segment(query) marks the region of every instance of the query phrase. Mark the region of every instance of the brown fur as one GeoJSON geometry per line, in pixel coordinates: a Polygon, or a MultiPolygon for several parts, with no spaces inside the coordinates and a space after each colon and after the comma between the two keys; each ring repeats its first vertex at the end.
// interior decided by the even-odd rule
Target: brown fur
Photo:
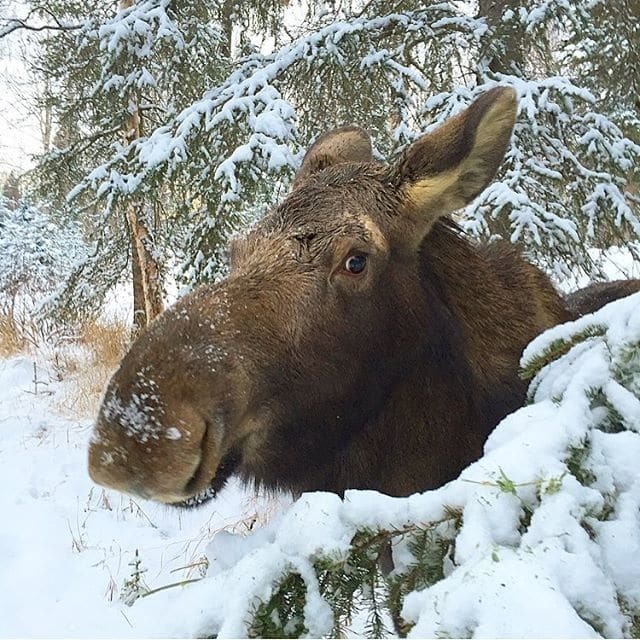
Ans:
{"type": "Polygon", "coordinates": [[[621,280],[619,281],[594,283],[565,297],[565,302],[569,312],[576,317],[591,313],[599,309],[603,306],[615,300],[632,294],[640,290],[640,280],[621,280]]]}
{"type": "Polygon", "coordinates": [[[373,163],[361,129],[348,128],[325,135],[308,152],[291,194],[244,237],[231,243],[231,274],[218,285],[201,287],[172,306],[135,342],[108,386],[89,452],[89,471],[96,482],[168,503],[195,504],[214,494],[232,472],[263,485],[295,491],[367,488],[402,496],[446,483],[481,454],[486,435],[501,418],[522,404],[526,388],[516,373],[522,348],[540,331],[573,317],[544,274],[521,258],[517,248],[502,242],[478,247],[444,216],[474,197],[492,179],[506,148],[515,116],[515,97],[510,89],[494,89],[435,132],[420,139],[389,167],[373,163]],[[359,276],[345,272],[345,261],[353,255],[366,255],[367,267],[359,276]]]}

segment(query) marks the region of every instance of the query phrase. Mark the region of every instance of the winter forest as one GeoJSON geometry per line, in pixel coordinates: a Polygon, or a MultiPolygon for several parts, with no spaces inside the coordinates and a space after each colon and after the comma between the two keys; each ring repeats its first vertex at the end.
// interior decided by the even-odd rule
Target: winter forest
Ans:
{"type": "Polygon", "coordinates": [[[360,489],[290,495],[232,478],[214,499],[196,509],[181,510],[99,486],[87,474],[87,451],[105,387],[127,349],[168,307],[202,285],[221,282],[229,272],[229,240],[246,232],[287,195],[307,150],[324,132],[350,123],[371,135],[373,160],[387,164],[498,85],[516,90],[517,115],[504,160],[487,188],[451,216],[469,243],[506,241],[518,246],[564,296],[591,283],[640,277],[640,0],[461,0],[452,2],[359,0],[117,0],[0,0],[0,513],[0,637],[640,637],[640,292],[542,332],[521,352],[518,374],[528,389],[523,405],[500,421],[487,439],[482,456],[446,485],[402,498],[360,489]]]}

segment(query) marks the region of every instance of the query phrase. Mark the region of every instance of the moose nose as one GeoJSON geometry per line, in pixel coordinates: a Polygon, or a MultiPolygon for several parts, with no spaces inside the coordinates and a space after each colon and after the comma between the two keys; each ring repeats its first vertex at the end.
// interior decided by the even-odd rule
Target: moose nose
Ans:
{"type": "Polygon", "coordinates": [[[89,475],[95,483],[129,494],[166,503],[183,501],[206,483],[207,464],[203,464],[203,451],[207,430],[206,422],[188,407],[180,407],[180,411],[171,411],[170,427],[157,429],[152,437],[132,431],[126,423],[126,416],[100,415],[91,440],[88,459],[89,475]]]}
{"type": "Polygon", "coordinates": [[[166,460],[170,460],[170,456],[164,456],[164,462],[160,456],[150,456],[143,466],[130,447],[127,453],[120,450],[110,451],[108,446],[92,443],[89,449],[89,474],[94,483],[138,497],[169,503],[182,501],[191,494],[188,489],[200,464],[200,457],[199,453],[180,456],[180,464],[174,463],[167,465],[166,460]],[[118,453],[123,456],[118,459],[118,453]]]}

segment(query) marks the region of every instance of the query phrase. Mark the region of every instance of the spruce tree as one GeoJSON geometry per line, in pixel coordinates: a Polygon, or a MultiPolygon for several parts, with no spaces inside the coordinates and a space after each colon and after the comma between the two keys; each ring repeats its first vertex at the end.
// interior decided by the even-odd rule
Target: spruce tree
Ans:
{"type": "MultiPolygon", "coordinates": [[[[463,227],[474,235],[499,235],[524,245],[530,256],[562,278],[577,270],[598,276],[599,267],[587,250],[617,242],[637,249],[640,226],[634,168],[639,155],[635,79],[626,88],[610,68],[638,68],[634,0],[604,3],[537,0],[480,2],[477,15],[471,15],[471,6],[444,2],[400,2],[391,7],[379,0],[361,4],[308,4],[296,25],[282,18],[286,7],[279,2],[202,3],[141,0],[119,12],[115,3],[58,3],[47,0],[47,13],[69,29],[50,33],[37,64],[52,86],[49,97],[66,145],[43,157],[40,174],[42,187],[51,195],[58,185],[71,185],[69,207],[78,216],[90,215],[98,249],[75,282],[91,281],[102,290],[124,269],[128,240],[122,216],[132,202],[144,203],[154,254],[161,270],[175,264],[177,276],[190,286],[225,273],[227,236],[282,197],[306,147],[325,129],[351,121],[370,130],[379,159],[389,159],[422,132],[432,129],[494,83],[512,84],[521,98],[513,142],[496,182],[458,216],[463,227]],[[135,110],[143,125],[135,138],[123,139],[123,126],[135,110]]],[[[66,301],[79,300],[75,286],[67,290],[66,301]]]]}
{"type": "MultiPolygon", "coordinates": [[[[221,51],[228,45],[216,21],[215,8],[195,2],[150,1],[134,3],[37,3],[38,10],[45,21],[55,15],[56,22],[68,26],[44,38],[34,63],[47,82],[42,104],[53,109],[56,125],[52,150],[41,158],[36,175],[40,196],[59,208],[65,208],[67,216],[82,219],[95,244],[95,254],[82,265],[51,305],[53,311],[75,314],[98,307],[104,293],[120,278],[129,261],[134,272],[134,297],[137,324],[144,325],[158,310],[159,281],[150,309],[144,309],[149,297],[143,290],[150,275],[143,272],[149,267],[161,270],[174,249],[180,212],[187,218],[194,197],[183,182],[143,180],[126,170],[135,147],[169,117],[191,103],[229,70],[221,51]],[[122,171],[102,174],[109,184],[98,189],[95,170],[116,158],[122,171]]],[[[161,272],[151,278],[161,279],[161,272]]]]}

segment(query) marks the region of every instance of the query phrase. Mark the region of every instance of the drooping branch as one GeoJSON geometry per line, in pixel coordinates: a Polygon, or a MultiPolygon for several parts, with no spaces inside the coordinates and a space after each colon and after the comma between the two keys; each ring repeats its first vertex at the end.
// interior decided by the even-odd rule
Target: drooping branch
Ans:
{"type": "Polygon", "coordinates": [[[0,30],[0,38],[3,38],[20,29],[36,32],[47,31],[73,31],[81,28],[81,25],[52,25],[54,24],[36,25],[30,24],[23,20],[14,18],[9,21],[7,25],[0,30]]]}

